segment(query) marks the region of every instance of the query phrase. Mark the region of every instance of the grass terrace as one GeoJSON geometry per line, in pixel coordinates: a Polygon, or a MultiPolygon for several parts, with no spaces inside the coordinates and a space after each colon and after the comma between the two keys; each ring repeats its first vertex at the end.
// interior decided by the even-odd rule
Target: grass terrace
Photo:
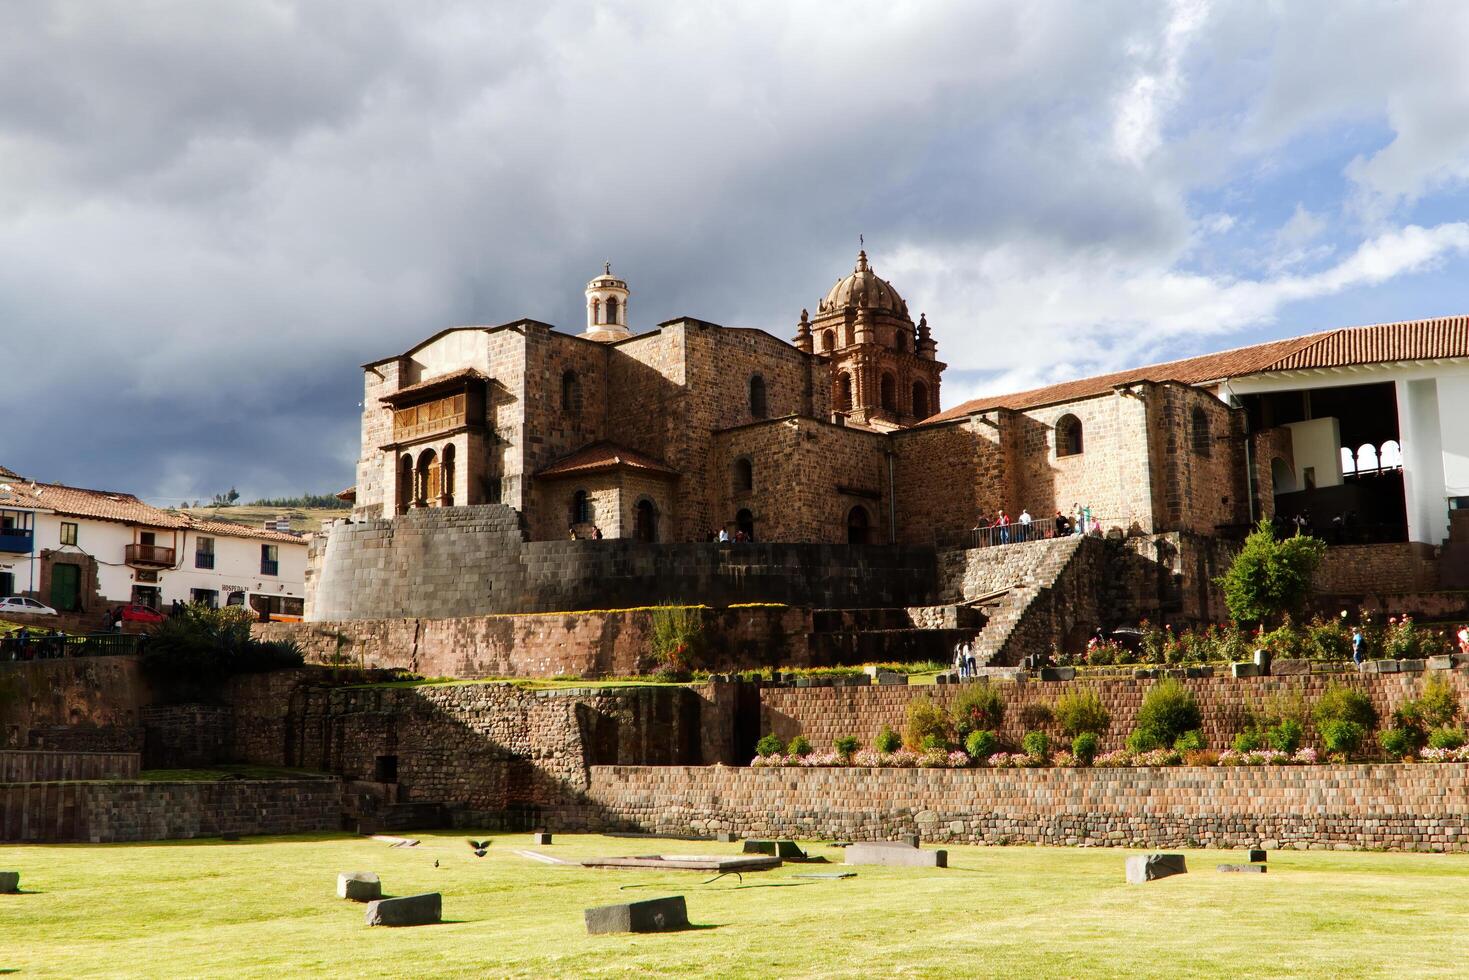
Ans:
{"type": "MultiPolygon", "coordinates": [[[[366,977],[596,976],[843,977],[847,976],[1380,977],[1461,975],[1469,946],[1469,855],[1273,851],[1265,876],[1217,873],[1214,865],[1244,859],[1230,851],[1187,851],[1190,874],[1138,886],[1124,884],[1123,850],[953,847],[948,870],[860,867],[849,881],[798,879],[795,874],[841,869],[841,850],[816,844],[808,849],[838,864],[793,866],[710,882],[708,873],[591,869],[543,864],[513,852],[531,847],[528,835],[496,835],[485,859],[474,858],[463,834],[421,833],[418,848],[393,848],[367,837],[324,836],[120,845],[11,846],[4,849],[3,867],[21,869],[23,894],[0,896],[0,970],[38,976],[249,976],[350,975],[366,977]],[[441,891],[446,922],[436,926],[395,929],[364,927],[362,906],[334,898],[336,873],[359,869],[380,873],[387,896],[441,891]],[[583,908],[671,894],[685,894],[694,930],[671,934],[587,936],[583,908]]],[[[541,852],[565,858],[662,853],[731,853],[738,845],[561,835],[541,852]]]]}

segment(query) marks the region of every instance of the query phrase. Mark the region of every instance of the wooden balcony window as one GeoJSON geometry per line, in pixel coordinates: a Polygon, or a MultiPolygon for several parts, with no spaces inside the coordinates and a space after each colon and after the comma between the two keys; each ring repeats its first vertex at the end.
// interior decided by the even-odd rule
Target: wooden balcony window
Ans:
{"type": "Polygon", "coordinates": [[[420,404],[397,409],[393,413],[393,436],[395,442],[409,442],[466,425],[467,421],[467,396],[462,392],[420,404]]]}
{"type": "Polygon", "coordinates": [[[125,560],[127,565],[151,567],[157,566],[170,567],[175,564],[175,548],[136,543],[127,545],[125,549],[125,560]]]}

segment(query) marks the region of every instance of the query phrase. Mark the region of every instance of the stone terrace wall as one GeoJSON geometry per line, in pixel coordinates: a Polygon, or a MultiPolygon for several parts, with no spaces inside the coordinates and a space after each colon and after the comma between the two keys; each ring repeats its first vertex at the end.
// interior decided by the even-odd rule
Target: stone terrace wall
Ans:
{"type": "Polygon", "coordinates": [[[54,749],[76,751],[139,751],[142,747],[141,707],[151,701],[151,694],[142,676],[138,657],[134,656],[73,658],[0,664],[0,747],[54,749]]]}
{"type": "Polygon", "coordinates": [[[651,544],[626,540],[522,542],[515,512],[500,504],[471,507],[421,510],[396,519],[335,525],[313,544],[308,587],[308,618],[317,621],[399,618],[451,618],[502,613],[616,609],[692,600],[715,606],[762,601],[814,607],[891,607],[929,604],[935,589],[934,551],[921,547],[796,544],[715,545],[711,544],[651,544]]]}
{"type": "MultiPolygon", "coordinates": [[[[577,676],[588,678],[638,675],[650,651],[652,612],[646,609],[606,612],[507,615],[437,619],[412,619],[258,624],[253,631],[261,639],[288,639],[300,643],[309,661],[406,668],[423,676],[468,678],[577,676]]],[[[827,665],[814,663],[808,637],[811,627],[810,611],[785,607],[748,607],[706,611],[704,637],[708,644],[702,666],[712,671],[729,671],[766,666],[785,667],[827,665]]]]}
{"type": "MultiPolygon", "coordinates": [[[[1313,587],[1316,592],[1337,595],[1350,595],[1364,593],[1433,591],[1439,588],[1438,564],[1433,545],[1404,542],[1366,545],[1330,545],[1313,579],[1313,587]]],[[[1321,533],[1329,536],[1329,530],[1321,533]]]]}
{"type": "Polygon", "coordinates": [[[245,780],[211,783],[125,782],[78,782],[0,784],[0,842],[81,842],[105,843],[217,836],[225,831],[246,834],[291,834],[339,830],[341,825],[341,782],[329,779],[303,780],[245,780]]]}
{"type": "Polygon", "coordinates": [[[559,830],[632,829],[663,834],[704,834],[726,829],[751,836],[870,840],[917,832],[926,842],[1083,844],[1132,847],[1245,846],[1446,851],[1469,851],[1469,764],[1417,765],[1392,764],[1253,768],[966,770],[593,767],[584,804],[559,810],[552,825],[559,830]]]}
{"type": "MultiPolygon", "coordinates": [[[[962,688],[958,685],[914,687],[896,686],[815,688],[766,688],[761,691],[761,729],[786,739],[802,733],[819,749],[826,750],[837,736],[855,735],[867,745],[885,723],[901,733],[910,701],[926,696],[948,707],[962,688]]],[[[1213,748],[1227,748],[1243,723],[1245,712],[1274,696],[1302,695],[1307,708],[1332,683],[1344,684],[1367,692],[1383,720],[1402,702],[1419,694],[1426,674],[1352,674],[1333,675],[1314,674],[1257,678],[1220,677],[1185,679],[1181,682],[1193,691],[1202,714],[1204,734],[1213,748]]],[[[1016,744],[1027,729],[1020,717],[1025,704],[1052,706],[1064,692],[1087,688],[1096,690],[1112,716],[1110,729],[1103,738],[1103,751],[1120,748],[1135,725],[1136,714],[1145,692],[1157,681],[1121,678],[1056,682],[1030,681],[1000,685],[1006,696],[1006,712],[1001,734],[1016,744]]],[[[1469,695],[1469,679],[1460,671],[1442,671],[1462,697],[1469,695]]],[[[1055,739],[1061,736],[1054,724],[1045,727],[1055,739]]],[[[1314,727],[1307,719],[1307,738],[1315,739],[1314,727]]]]}
{"type": "Polygon", "coordinates": [[[42,782],[68,780],[135,779],[140,769],[140,756],[136,753],[107,753],[0,750],[0,783],[42,782]]]}
{"type": "Polygon", "coordinates": [[[327,688],[302,685],[307,671],[236,680],[231,692],[236,714],[235,757],[241,761],[294,766],[339,774],[351,780],[378,781],[380,758],[393,759],[398,798],[405,802],[451,802],[482,810],[554,804],[585,788],[587,766],[593,763],[673,764],[702,762],[706,743],[718,750],[718,740],[706,734],[700,695],[683,687],[621,688],[532,692],[498,684],[400,688],[327,688]]]}

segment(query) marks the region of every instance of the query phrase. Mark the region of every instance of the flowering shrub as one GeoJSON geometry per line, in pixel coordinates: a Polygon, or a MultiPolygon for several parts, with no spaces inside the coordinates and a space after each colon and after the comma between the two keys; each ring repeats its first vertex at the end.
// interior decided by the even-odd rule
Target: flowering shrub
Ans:
{"type": "Polygon", "coordinates": [[[1469,747],[1451,748],[1424,748],[1419,751],[1418,757],[1425,762],[1469,762],[1469,747]]]}
{"type": "Polygon", "coordinates": [[[1169,748],[1161,748],[1140,752],[1124,749],[1098,755],[1092,762],[1093,768],[1110,768],[1172,766],[1181,765],[1183,761],[1182,755],[1176,750],[1169,748]]]}
{"type": "Polygon", "coordinates": [[[1315,764],[1318,760],[1316,751],[1310,747],[1291,753],[1269,748],[1261,748],[1243,752],[1232,749],[1220,752],[1218,762],[1219,766],[1264,766],[1268,765],[1315,764]]]}

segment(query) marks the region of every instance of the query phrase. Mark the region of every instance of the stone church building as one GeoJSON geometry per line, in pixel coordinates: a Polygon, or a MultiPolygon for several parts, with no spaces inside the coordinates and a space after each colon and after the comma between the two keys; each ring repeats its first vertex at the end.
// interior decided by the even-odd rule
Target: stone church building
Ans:
{"type": "Polygon", "coordinates": [[[1027,511],[1039,520],[1084,504],[1108,531],[1134,538],[1172,532],[1230,536],[1277,509],[1347,514],[1393,538],[1439,544],[1447,535],[1449,510],[1469,501],[1462,426],[1450,426],[1469,390],[1469,329],[1464,318],[1336,330],[944,407],[938,343],[924,315],[914,319],[902,294],[875,273],[864,251],[810,313],[801,310],[791,343],[759,329],[727,327],[683,316],[635,333],[628,284],[607,268],[586,285],[586,330],[574,336],[537,320],[444,329],[404,353],[367,364],[354,516],[387,519],[416,509],[497,503],[513,508],[529,541],[596,537],[666,543],[703,541],[722,527],[757,541],[963,546],[980,516],[1027,511]],[[1417,463],[1404,473],[1403,451],[1417,463]]]}

